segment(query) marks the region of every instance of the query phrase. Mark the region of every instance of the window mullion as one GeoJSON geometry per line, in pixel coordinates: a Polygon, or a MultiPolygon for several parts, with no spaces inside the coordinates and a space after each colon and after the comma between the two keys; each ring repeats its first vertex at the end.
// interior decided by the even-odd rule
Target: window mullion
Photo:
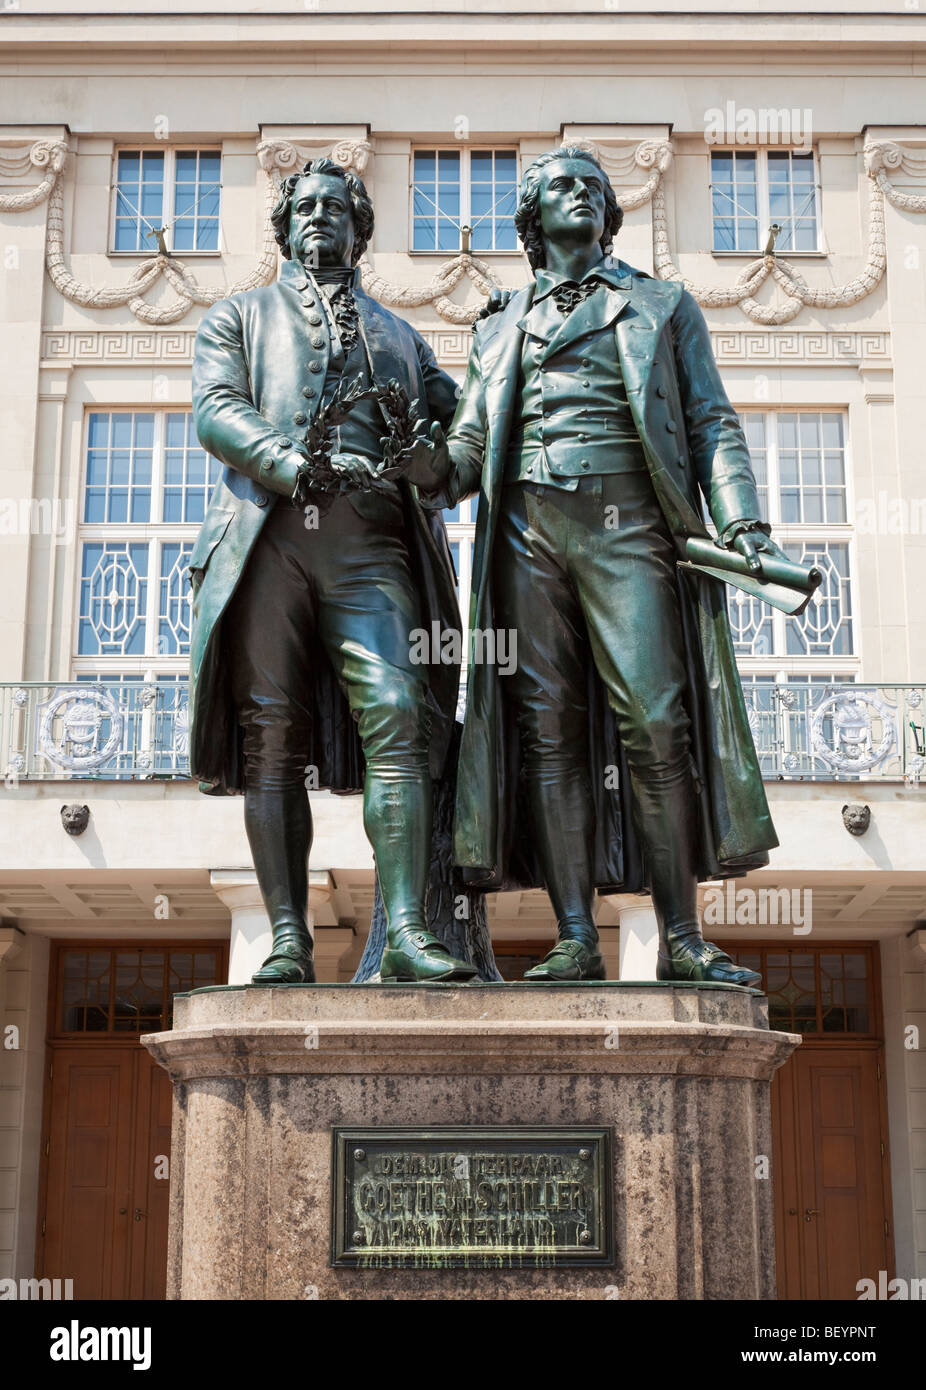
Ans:
{"type": "Polygon", "coordinates": [[[460,162],[460,248],[462,251],[463,239],[462,226],[471,225],[470,150],[468,146],[460,150],[461,157],[460,162]]]}
{"type": "MultiPolygon", "coordinates": [[[[158,654],[157,629],[157,612],[159,596],[160,557],[161,537],[157,530],[148,540],[148,590],[146,608],[146,630],[145,651],[147,658],[156,658],[158,654]]],[[[161,467],[160,460],[162,456],[164,433],[166,423],[164,410],[155,410],[152,449],[151,493],[149,510],[150,526],[157,527],[160,520],[159,504],[161,467]]]]}
{"type": "Polygon", "coordinates": [[[162,524],[163,514],[163,488],[166,423],[166,410],[154,410],[154,423],[152,457],[151,494],[149,514],[149,524],[154,526],[162,524]]]}
{"type": "Polygon", "coordinates": [[[467,534],[460,537],[460,572],[459,579],[461,607],[461,624],[464,634],[467,628],[472,581],[472,563],[473,537],[469,528],[467,534]]]}
{"type": "Polygon", "coordinates": [[[793,151],[788,151],[788,199],[789,215],[792,232],[792,251],[797,249],[798,234],[793,155],[793,151]]]}
{"type": "Polygon", "coordinates": [[[154,415],[154,435],[152,453],[152,525],[158,529],[149,543],[149,556],[146,561],[149,572],[149,588],[147,592],[147,619],[150,623],[144,649],[156,660],[160,655],[157,630],[157,618],[160,606],[161,549],[164,539],[160,529],[164,511],[163,499],[164,483],[164,443],[167,432],[167,410],[155,410],[154,415]]]}
{"type": "Polygon", "coordinates": [[[152,537],[148,542],[148,588],[146,608],[146,638],[145,645],[146,663],[149,664],[158,657],[157,615],[159,596],[159,582],[161,559],[160,553],[161,545],[161,537],[152,537]]]}
{"type": "Polygon", "coordinates": [[[768,506],[769,524],[773,527],[780,525],[781,514],[778,445],[778,425],[777,412],[769,411],[766,415],[766,468],[768,480],[768,506]]]}
{"type": "MultiPolygon", "coordinates": [[[[768,506],[769,524],[774,528],[780,525],[781,514],[778,417],[778,411],[769,411],[766,415],[766,466],[769,483],[768,490],[768,506]]],[[[786,617],[780,610],[772,608],[772,654],[779,661],[786,658],[786,617]]],[[[764,156],[760,162],[766,168],[766,162],[764,156]]]]}
{"type": "Polygon", "coordinates": [[[111,210],[109,240],[108,245],[111,250],[115,250],[116,240],[116,223],[119,195],[118,187],[119,147],[114,143],[112,155],[111,172],[111,210]]]}
{"type": "Polygon", "coordinates": [[[167,230],[164,234],[165,244],[172,253],[174,244],[174,233],[173,218],[168,214],[172,206],[172,191],[174,180],[175,158],[175,149],[169,145],[165,151],[164,178],[162,197],[162,209],[160,223],[162,227],[166,226],[167,230]]]}
{"type": "Polygon", "coordinates": [[[756,153],[757,188],[757,212],[760,218],[760,223],[757,229],[758,235],[758,247],[760,251],[764,244],[762,232],[764,223],[766,241],[771,223],[767,150],[763,148],[757,148],[756,153]]]}

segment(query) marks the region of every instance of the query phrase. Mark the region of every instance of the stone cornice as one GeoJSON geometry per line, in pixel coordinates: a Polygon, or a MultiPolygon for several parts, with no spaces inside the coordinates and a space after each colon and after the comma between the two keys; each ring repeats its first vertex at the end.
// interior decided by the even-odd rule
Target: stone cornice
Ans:
{"type": "Polygon", "coordinates": [[[318,49],[380,52],[385,41],[394,60],[404,46],[409,52],[457,46],[469,53],[488,51],[495,65],[519,48],[524,55],[586,49],[598,55],[611,48],[627,59],[650,53],[663,64],[673,50],[690,63],[714,53],[751,56],[761,65],[770,52],[786,53],[790,70],[820,63],[837,72],[840,64],[863,60],[868,70],[878,57],[892,57],[909,71],[910,56],[926,47],[926,34],[916,12],[878,13],[719,13],[665,12],[661,14],[608,11],[601,13],[527,12],[521,0],[493,12],[465,13],[460,0],[437,12],[427,0],[404,0],[403,13],[383,14],[376,3],[346,5],[337,13],[328,2],[323,11],[282,13],[201,13],[193,0],[184,15],[176,4],[163,14],[100,13],[96,3],[84,13],[21,14],[9,11],[4,17],[4,44],[18,64],[31,49],[47,58],[56,51],[82,67],[96,52],[103,58],[157,47],[169,55],[205,50],[213,64],[228,54],[270,54],[278,66],[280,43],[285,43],[287,56],[318,54],[318,49]],[[506,53],[498,53],[498,44],[509,46],[506,53]]]}

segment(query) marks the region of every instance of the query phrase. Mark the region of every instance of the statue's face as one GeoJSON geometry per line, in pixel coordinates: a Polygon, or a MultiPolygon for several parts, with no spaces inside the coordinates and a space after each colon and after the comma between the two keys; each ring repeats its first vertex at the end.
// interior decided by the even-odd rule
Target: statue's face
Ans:
{"type": "Polygon", "coordinates": [[[295,187],[290,214],[289,241],[292,258],[312,267],[350,266],[354,240],[354,225],[349,193],[344,180],[337,176],[325,174],[312,174],[300,179],[295,187]]]}
{"type": "Polygon", "coordinates": [[[605,223],[605,187],[602,174],[588,161],[565,158],[552,162],[543,169],[540,176],[539,208],[543,238],[554,243],[592,245],[602,239],[605,223]]]}

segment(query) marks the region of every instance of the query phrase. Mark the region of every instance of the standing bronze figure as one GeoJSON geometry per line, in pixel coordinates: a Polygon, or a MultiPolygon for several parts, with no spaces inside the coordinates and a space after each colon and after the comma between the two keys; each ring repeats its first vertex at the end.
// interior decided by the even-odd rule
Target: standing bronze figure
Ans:
{"type": "Polygon", "coordinates": [[[451,663],[414,664],[409,633],[436,621],[442,628],[458,624],[453,572],[443,524],[422,510],[404,476],[396,477],[396,455],[383,400],[417,402],[422,422],[450,423],[457,390],[418,333],[363,292],[356,267],[373,231],[373,209],[361,180],[328,159],[317,159],[283,182],[273,220],[285,260],[278,283],[221,300],[204,316],[194,356],[194,411],[201,445],[225,465],[189,563],[194,590],[190,765],[206,792],[244,792],[246,827],[259,884],[273,928],[273,950],[253,979],[258,983],[311,983],[315,978],[306,916],[308,856],[313,832],[306,786],[364,791],[364,825],[373,847],[389,926],[381,977],[412,980],[469,980],[476,968],[456,959],[426,926],[425,899],[431,851],[432,777],[440,777],[453,726],[459,671],[451,663]],[[324,455],[325,419],[339,420],[330,455],[324,455]]]}
{"type": "Polygon", "coordinates": [[[549,981],[605,977],[593,912],[595,891],[651,891],[659,922],[659,979],[757,984],[759,978],[702,937],[696,906],[697,880],[739,874],[764,863],[776,843],[735,664],[723,584],[701,572],[677,570],[690,537],[707,539],[702,498],[721,540],[761,579],[763,555],[788,563],[763,524],[745,437],[720,381],[704,319],[691,295],[678,282],[659,282],[609,255],[623,216],[606,175],[594,158],[581,148],[563,148],[538,158],[525,174],[515,221],[536,278],[479,328],[448,446],[432,431],[432,468],[445,485],[430,492],[428,505],[451,505],[479,489],[471,626],[475,630],[510,628],[517,636],[517,669],[506,677],[489,664],[472,664],[459,772],[455,833],[456,860],[488,888],[543,883],[558,920],[558,942],[526,978],[549,981]]]}

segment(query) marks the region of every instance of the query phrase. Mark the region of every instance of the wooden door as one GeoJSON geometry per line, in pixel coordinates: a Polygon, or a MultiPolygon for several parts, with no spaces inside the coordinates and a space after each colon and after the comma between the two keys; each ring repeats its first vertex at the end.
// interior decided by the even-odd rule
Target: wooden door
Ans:
{"type": "Polygon", "coordinates": [[[882,1030],[877,943],[852,941],[793,945],[759,941],[746,944],[727,943],[725,949],[740,963],[760,972],[768,995],[770,1027],[802,1035],[802,1044],[773,1078],[771,1088],[772,1158],[779,1299],[857,1299],[858,1280],[894,1274],[885,1092],[882,1077],[882,1030]]]}
{"type": "Polygon", "coordinates": [[[37,1252],[37,1277],[72,1279],[75,1299],[164,1299],[166,1288],[172,1089],[168,1075],[137,1042],[139,1033],[170,1027],[173,994],[180,989],[215,983],[226,974],[225,943],[67,943],[57,945],[50,985],[49,1067],[45,1106],[45,1139],[37,1252]]]}
{"type": "Polygon", "coordinates": [[[125,1297],[127,1289],[131,1219],[130,1165],[132,1149],[133,1077],[137,1047],[56,1049],[51,1064],[51,1127],[48,1144],[48,1195],[46,1204],[44,1261],[40,1276],[73,1280],[74,1298],[95,1300],[125,1297]]]}
{"type": "Polygon", "coordinates": [[[788,1299],[858,1299],[858,1280],[877,1277],[881,1269],[891,1273],[892,1250],[883,1169],[879,1051],[871,1049],[817,1048],[810,1046],[798,1051],[778,1081],[778,1114],[781,1136],[790,1151],[783,1164],[776,1165],[784,1179],[778,1197],[777,1224],[780,1297],[788,1299]]]}
{"type": "Polygon", "coordinates": [[[135,1047],[69,1047],[53,1049],[50,1104],[52,1120],[49,1137],[43,1264],[41,1276],[73,1280],[75,1299],[161,1299],[165,1298],[169,1183],[166,1162],[170,1152],[171,1090],[169,1078],[144,1049],[135,1047]]]}

